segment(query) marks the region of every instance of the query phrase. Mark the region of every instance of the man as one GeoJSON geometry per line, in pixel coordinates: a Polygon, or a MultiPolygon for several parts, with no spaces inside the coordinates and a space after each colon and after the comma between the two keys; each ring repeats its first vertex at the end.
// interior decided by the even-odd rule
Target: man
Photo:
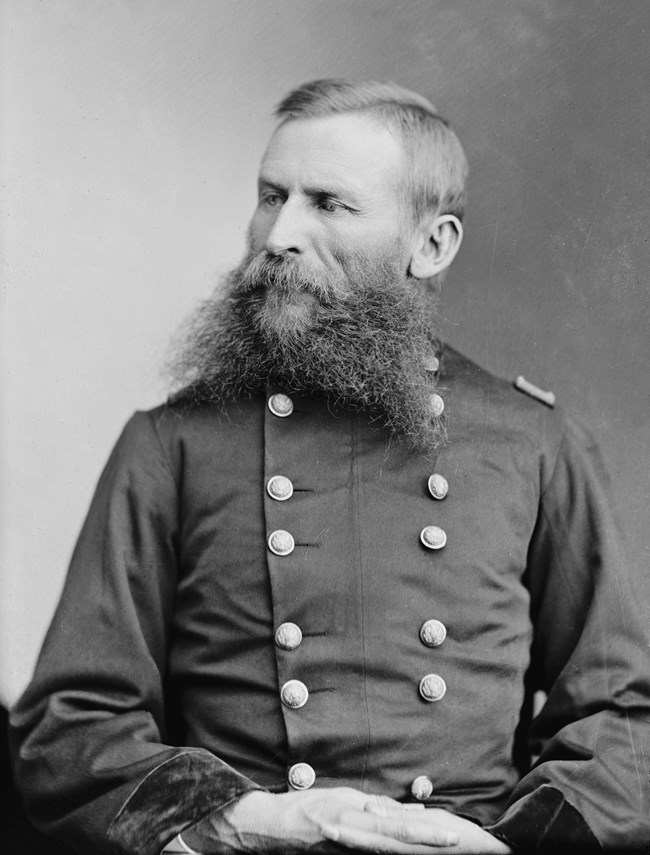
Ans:
{"type": "Polygon", "coordinates": [[[650,719],[648,644],[628,582],[593,447],[586,434],[553,405],[553,397],[520,380],[516,390],[436,341],[435,291],[460,246],[467,167],[459,141],[427,100],[393,85],[316,81],[291,92],[276,111],[280,121],[263,158],[247,257],[228,279],[226,293],[201,307],[175,365],[183,389],[164,406],[130,420],[100,480],[34,680],[13,714],[17,777],[35,823],[84,851],[156,855],[160,852],[283,852],[356,850],[395,853],[500,853],[571,848],[571,852],[646,850],[650,841],[646,736],[650,719]],[[531,724],[533,692],[547,692],[548,700],[531,724]]]}

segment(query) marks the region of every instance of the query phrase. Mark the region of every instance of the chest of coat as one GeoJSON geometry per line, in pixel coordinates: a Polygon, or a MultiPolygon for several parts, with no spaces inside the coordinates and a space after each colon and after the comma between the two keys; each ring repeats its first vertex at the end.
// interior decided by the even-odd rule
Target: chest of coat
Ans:
{"type": "Polygon", "coordinates": [[[441,618],[458,641],[471,642],[492,632],[526,638],[526,589],[522,583],[527,547],[537,517],[536,465],[518,454],[512,436],[477,437],[472,430],[456,431],[452,442],[433,459],[410,453],[362,419],[348,413],[330,413],[324,404],[297,401],[289,417],[280,418],[267,411],[261,420],[224,438],[223,432],[210,444],[202,443],[187,462],[193,473],[185,482],[192,485],[183,498],[180,602],[185,590],[204,599],[191,605],[208,620],[213,634],[222,622],[232,643],[234,622],[248,638],[270,639],[274,627],[285,621],[309,624],[310,632],[340,636],[351,642],[356,633],[383,646],[387,637],[397,644],[429,617],[441,618]],[[436,472],[449,484],[445,498],[435,499],[428,488],[429,477],[436,472]],[[432,525],[444,546],[433,549],[422,544],[421,532],[432,525]]]}
{"type": "Polygon", "coordinates": [[[310,762],[320,783],[335,780],[405,798],[416,772],[436,774],[438,793],[454,792],[472,767],[480,768],[476,786],[504,794],[513,781],[512,739],[522,706],[531,635],[529,596],[524,580],[528,543],[537,518],[536,457],[523,453],[514,434],[477,432],[470,418],[437,457],[416,455],[360,415],[330,410],[323,402],[295,399],[290,415],[280,416],[259,407],[184,447],[181,501],[180,571],[171,662],[172,675],[187,687],[183,702],[190,742],[207,746],[267,786],[283,787],[291,763],[310,762]],[[437,692],[432,700],[421,692],[426,677],[437,692]],[[433,474],[448,490],[428,489],[433,474]],[[473,748],[459,750],[470,732],[473,748]],[[423,630],[425,624],[435,629],[433,640],[423,630]]]}

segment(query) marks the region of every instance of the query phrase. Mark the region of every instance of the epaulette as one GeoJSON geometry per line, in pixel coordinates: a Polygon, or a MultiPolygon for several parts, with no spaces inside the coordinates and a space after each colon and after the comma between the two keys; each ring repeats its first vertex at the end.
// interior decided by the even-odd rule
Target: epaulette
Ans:
{"type": "Polygon", "coordinates": [[[523,376],[518,375],[513,382],[515,388],[552,408],[555,404],[555,393],[543,390],[526,380],[523,376]]]}

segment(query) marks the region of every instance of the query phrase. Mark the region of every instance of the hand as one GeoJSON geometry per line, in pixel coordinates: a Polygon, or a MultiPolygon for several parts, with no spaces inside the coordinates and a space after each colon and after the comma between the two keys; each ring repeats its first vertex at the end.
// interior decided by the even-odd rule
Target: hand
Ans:
{"type": "MultiPolygon", "coordinates": [[[[437,827],[444,827],[457,836],[457,843],[448,846],[428,851],[437,855],[451,855],[451,853],[463,853],[463,855],[510,855],[513,850],[507,845],[474,823],[445,810],[432,808],[411,816],[408,820],[408,831],[409,839],[415,840],[416,833],[426,833],[426,826],[430,824],[437,827]],[[418,827],[424,831],[418,832],[418,827]]],[[[378,816],[386,815],[390,816],[393,811],[392,805],[404,806],[386,799],[386,802],[379,805],[367,805],[366,810],[378,816]]],[[[356,844],[351,840],[344,842],[339,838],[339,843],[353,848],[356,844]]],[[[418,846],[410,851],[420,851],[422,846],[418,846]]],[[[423,838],[416,841],[416,845],[423,842],[423,838]]]]}
{"type": "Polygon", "coordinates": [[[206,855],[213,853],[271,852],[296,853],[305,851],[334,852],[343,847],[395,855],[433,855],[447,853],[509,853],[510,849],[472,823],[442,810],[424,810],[421,806],[403,805],[387,797],[367,795],[351,788],[332,788],[274,795],[263,792],[249,793],[227,809],[207,818],[183,833],[183,839],[193,849],[206,855]]]}

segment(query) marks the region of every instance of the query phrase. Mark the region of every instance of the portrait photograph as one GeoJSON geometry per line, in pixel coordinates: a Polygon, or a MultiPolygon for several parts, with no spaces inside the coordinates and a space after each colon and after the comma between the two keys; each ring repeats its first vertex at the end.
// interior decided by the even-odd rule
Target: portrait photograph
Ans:
{"type": "Polygon", "coordinates": [[[0,685],[3,779],[11,789],[0,831],[0,850],[7,855],[289,853],[643,853],[650,845],[650,6],[642,0],[5,0],[0,5],[0,685]]]}

